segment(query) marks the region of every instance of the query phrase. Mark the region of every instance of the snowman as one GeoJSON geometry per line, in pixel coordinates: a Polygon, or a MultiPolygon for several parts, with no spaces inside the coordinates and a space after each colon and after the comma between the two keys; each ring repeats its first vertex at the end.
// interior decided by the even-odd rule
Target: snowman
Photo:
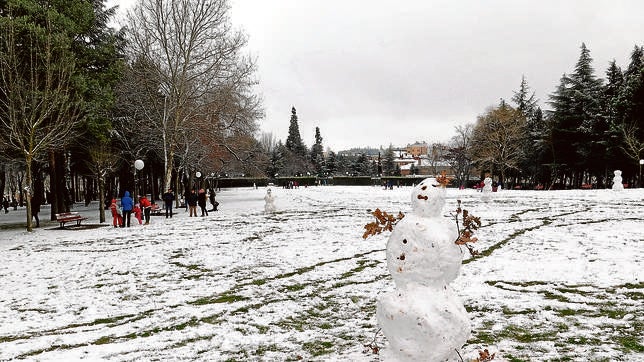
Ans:
{"type": "Polygon", "coordinates": [[[621,177],[622,171],[620,170],[615,170],[614,173],[613,181],[612,190],[619,191],[624,189],[622,181],[622,175],[621,177]]]}
{"type": "Polygon", "coordinates": [[[392,274],[396,289],[381,296],[377,303],[376,316],[379,324],[389,343],[389,347],[380,352],[384,361],[460,361],[457,350],[464,345],[470,335],[470,325],[467,313],[462,303],[449,285],[458,275],[463,257],[460,247],[455,244],[458,234],[455,224],[441,215],[445,201],[445,190],[433,177],[424,180],[412,190],[412,211],[397,223],[388,240],[386,251],[388,271],[392,274]]]}
{"type": "Polygon", "coordinates": [[[484,179],[484,186],[482,189],[482,200],[487,201],[489,200],[492,194],[493,189],[492,188],[492,180],[489,176],[484,179]]]}
{"type": "Polygon", "coordinates": [[[276,208],[274,203],[275,199],[270,188],[268,188],[266,194],[264,198],[265,202],[265,204],[264,208],[266,213],[272,213],[276,211],[276,208]]]}

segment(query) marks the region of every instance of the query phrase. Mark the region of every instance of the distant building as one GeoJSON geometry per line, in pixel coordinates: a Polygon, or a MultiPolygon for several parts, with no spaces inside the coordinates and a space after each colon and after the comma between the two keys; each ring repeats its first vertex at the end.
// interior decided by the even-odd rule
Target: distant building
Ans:
{"type": "Polygon", "coordinates": [[[420,142],[416,141],[415,143],[406,146],[406,152],[410,154],[414,157],[419,157],[424,155],[428,155],[429,145],[425,142],[420,142]]]}

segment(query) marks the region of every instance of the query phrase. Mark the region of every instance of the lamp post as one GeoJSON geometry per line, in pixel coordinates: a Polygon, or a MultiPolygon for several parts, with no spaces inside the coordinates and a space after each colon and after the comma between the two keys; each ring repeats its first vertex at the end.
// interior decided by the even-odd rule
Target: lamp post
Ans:
{"type": "Polygon", "coordinates": [[[137,171],[143,170],[144,166],[144,161],[137,159],[134,163],[134,178],[135,180],[134,195],[135,200],[138,199],[138,195],[137,186],[138,186],[137,171]]]}
{"type": "Polygon", "coordinates": [[[202,175],[200,171],[197,171],[195,174],[195,175],[197,179],[196,181],[197,185],[196,190],[200,189],[200,178],[202,175]]]}
{"type": "Polygon", "coordinates": [[[644,159],[640,159],[639,162],[639,186],[641,189],[642,185],[642,167],[644,164],[644,159]]]}

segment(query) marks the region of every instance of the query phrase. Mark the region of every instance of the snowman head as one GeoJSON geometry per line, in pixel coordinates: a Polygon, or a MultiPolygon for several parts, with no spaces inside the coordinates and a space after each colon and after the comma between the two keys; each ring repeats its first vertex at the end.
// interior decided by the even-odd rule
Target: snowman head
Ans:
{"type": "Polygon", "coordinates": [[[267,190],[267,194],[271,195],[269,194],[271,194],[271,190],[269,187],[267,190]]]}
{"type": "Polygon", "coordinates": [[[492,179],[490,177],[486,177],[484,180],[484,184],[487,185],[491,185],[492,183],[492,179]]]}
{"type": "Polygon", "coordinates": [[[621,170],[615,170],[614,173],[615,176],[621,176],[622,172],[621,170]]]}
{"type": "Polygon", "coordinates": [[[441,215],[442,209],[445,203],[445,188],[434,178],[427,178],[413,188],[411,196],[412,198],[412,208],[414,213],[421,216],[437,216],[441,215]]]}

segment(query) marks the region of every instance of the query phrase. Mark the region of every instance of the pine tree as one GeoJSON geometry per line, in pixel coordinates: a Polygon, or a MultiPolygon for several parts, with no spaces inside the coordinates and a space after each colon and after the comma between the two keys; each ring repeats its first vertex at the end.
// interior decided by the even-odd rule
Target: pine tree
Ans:
{"type": "Polygon", "coordinates": [[[395,157],[393,149],[393,147],[390,143],[390,145],[385,152],[384,157],[384,161],[382,167],[383,175],[390,176],[395,175],[396,171],[395,157]]]}
{"type": "Polygon", "coordinates": [[[312,162],[317,174],[319,175],[323,173],[324,163],[323,149],[322,142],[323,139],[320,133],[319,127],[316,127],[315,132],[315,142],[311,149],[311,162],[312,162]]]}
{"type": "Polygon", "coordinates": [[[518,92],[516,90],[511,100],[516,104],[516,109],[524,115],[526,122],[525,129],[525,133],[521,141],[523,150],[522,162],[520,168],[526,171],[526,175],[530,175],[535,180],[538,172],[541,150],[535,146],[536,140],[542,137],[539,129],[543,128],[543,120],[540,108],[537,105],[538,101],[535,96],[535,92],[531,91],[525,76],[522,77],[518,92]]]}
{"type": "Polygon", "coordinates": [[[537,107],[538,100],[536,99],[534,91],[530,92],[530,88],[526,79],[525,75],[522,75],[520,86],[518,91],[514,91],[514,96],[510,99],[516,104],[516,108],[526,116],[526,119],[530,119],[537,107]]]}
{"type": "Polygon", "coordinates": [[[620,146],[624,153],[631,162],[626,165],[627,170],[633,170],[628,173],[634,174],[638,172],[637,167],[638,161],[644,157],[644,47],[636,46],[631,55],[631,60],[627,69],[624,74],[624,82],[617,97],[615,104],[616,108],[617,127],[620,131],[620,146]]]}
{"type": "Polygon", "coordinates": [[[589,50],[582,42],[580,56],[574,71],[569,77],[565,75],[561,79],[560,84],[555,93],[550,96],[553,109],[552,114],[552,144],[555,163],[564,164],[573,174],[573,183],[578,187],[582,182],[583,171],[592,170],[594,161],[600,149],[597,137],[593,134],[601,119],[601,94],[602,80],[595,77],[589,50]]]}
{"type": "Polygon", "coordinates": [[[307,155],[306,148],[301,138],[299,129],[297,113],[295,107],[292,107],[292,114],[290,120],[289,130],[287,139],[285,144],[286,148],[292,152],[296,155],[306,158],[307,155]]]}
{"type": "Polygon", "coordinates": [[[331,151],[330,151],[327,156],[326,161],[326,173],[330,176],[334,175],[336,173],[337,169],[337,157],[335,152],[331,151]]]}

